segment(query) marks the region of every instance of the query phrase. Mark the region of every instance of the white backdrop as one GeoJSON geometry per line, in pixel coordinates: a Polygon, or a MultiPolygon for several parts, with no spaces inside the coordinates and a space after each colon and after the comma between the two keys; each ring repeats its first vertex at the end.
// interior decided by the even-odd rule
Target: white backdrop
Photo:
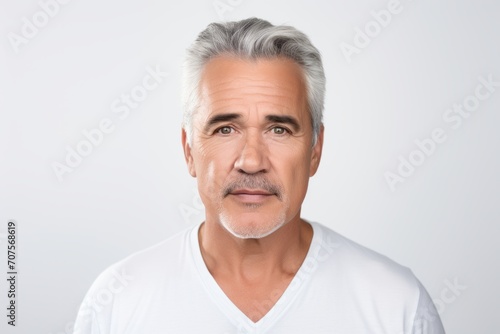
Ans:
{"type": "Polygon", "coordinates": [[[448,333],[495,333],[500,326],[498,301],[500,297],[499,238],[500,199],[499,114],[500,98],[500,46],[498,42],[500,3],[492,1],[369,0],[345,1],[279,1],[249,0],[147,1],[46,0],[14,1],[0,0],[0,269],[4,278],[7,272],[7,222],[12,219],[17,223],[17,327],[7,325],[7,280],[0,280],[0,333],[71,333],[71,325],[84,294],[98,274],[109,265],[204,219],[194,181],[186,171],[180,141],[180,72],[185,49],[209,22],[258,16],[277,24],[290,24],[305,32],[322,52],[327,79],[324,156],[318,174],[312,178],[302,217],[323,223],[350,238],[412,268],[435,300],[448,333]]]}

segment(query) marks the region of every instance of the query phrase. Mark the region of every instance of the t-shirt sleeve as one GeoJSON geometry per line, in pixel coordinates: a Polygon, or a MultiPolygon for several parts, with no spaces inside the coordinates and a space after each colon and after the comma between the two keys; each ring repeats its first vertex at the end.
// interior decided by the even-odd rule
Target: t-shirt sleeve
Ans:
{"type": "Polygon", "coordinates": [[[418,304],[413,323],[412,334],[446,334],[443,326],[438,312],[431,298],[423,285],[418,281],[418,285],[420,293],[418,304]]]}
{"type": "Polygon", "coordinates": [[[89,309],[83,304],[78,313],[77,318],[75,322],[73,334],[101,334],[101,331],[99,330],[99,326],[96,315],[94,311],[89,309]]]}
{"type": "Polygon", "coordinates": [[[96,314],[92,308],[89,302],[90,296],[90,290],[86,296],[79,309],[76,320],[74,325],[74,329],[73,334],[101,334],[96,314]]]}
{"type": "Polygon", "coordinates": [[[101,273],[96,279],[88,291],[81,304],[75,322],[73,334],[110,334],[109,322],[111,318],[111,312],[113,305],[113,301],[114,295],[122,289],[117,283],[116,277],[119,277],[119,272],[113,265],[101,273]]]}

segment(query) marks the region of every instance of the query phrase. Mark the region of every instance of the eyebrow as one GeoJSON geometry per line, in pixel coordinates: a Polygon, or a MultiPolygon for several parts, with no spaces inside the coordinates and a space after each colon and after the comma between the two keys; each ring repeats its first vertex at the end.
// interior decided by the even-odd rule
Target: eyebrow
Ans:
{"type": "Polygon", "coordinates": [[[294,131],[298,132],[301,128],[299,123],[294,117],[283,115],[267,115],[266,118],[267,121],[275,123],[287,124],[293,127],[294,131]]]}
{"type": "MultiPolygon", "coordinates": [[[[222,114],[215,115],[209,118],[205,126],[205,131],[207,131],[213,126],[219,123],[225,122],[232,121],[239,119],[242,117],[240,114],[234,113],[226,113],[222,114]]],[[[301,128],[299,123],[294,117],[283,115],[267,115],[265,119],[269,122],[287,124],[293,127],[294,131],[299,131],[301,128]]]]}
{"type": "Polygon", "coordinates": [[[209,118],[204,128],[205,128],[205,132],[206,132],[213,126],[219,123],[237,120],[237,119],[241,118],[241,114],[231,113],[224,113],[226,114],[221,114],[215,115],[209,118]]]}

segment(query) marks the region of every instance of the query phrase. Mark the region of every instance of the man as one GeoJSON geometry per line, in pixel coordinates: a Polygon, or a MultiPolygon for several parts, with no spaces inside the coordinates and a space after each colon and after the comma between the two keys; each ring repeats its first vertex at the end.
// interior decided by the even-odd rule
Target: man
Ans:
{"type": "Polygon", "coordinates": [[[322,225],[301,219],[300,212],[310,178],[317,171],[322,153],[323,133],[322,117],[325,83],[320,54],[304,34],[289,26],[274,26],[265,21],[255,18],[242,21],[208,25],[188,51],[185,72],[185,106],[182,142],[189,173],[197,178],[199,192],[206,209],[204,222],[144,251],[135,254],[107,269],[94,283],[81,307],[74,333],[126,334],[131,333],[268,333],[279,334],[302,333],[388,333],[392,334],[429,333],[444,333],[439,317],[426,291],[410,270],[341,236],[322,225]]]}

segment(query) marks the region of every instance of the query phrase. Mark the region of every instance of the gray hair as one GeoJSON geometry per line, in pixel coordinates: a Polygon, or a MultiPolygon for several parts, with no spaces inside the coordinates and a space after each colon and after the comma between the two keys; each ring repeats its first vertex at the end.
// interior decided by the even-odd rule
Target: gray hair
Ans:
{"type": "Polygon", "coordinates": [[[184,109],[183,126],[187,134],[188,143],[191,143],[193,133],[192,122],[192,116],[199,106],[199,85],[203,69],[206,63],[213,58],[223,55],[230,55],[245,59],[272,58],[284,57],[295,61],[303,70],[305,76],[308,104],[313,130],[313,145],[316,143],[322,123],[324,105],[325,85],[325,77],[320,54],[316,47],[314,47],[307,36],[293,27],[281,25],[275,26],[267,21],[256,18],[250,18],[240,21],[209,24],[205,30],[200,33],[195,41],[188,50],[184,65],[183,82],[183,105],[184,109]]]}

